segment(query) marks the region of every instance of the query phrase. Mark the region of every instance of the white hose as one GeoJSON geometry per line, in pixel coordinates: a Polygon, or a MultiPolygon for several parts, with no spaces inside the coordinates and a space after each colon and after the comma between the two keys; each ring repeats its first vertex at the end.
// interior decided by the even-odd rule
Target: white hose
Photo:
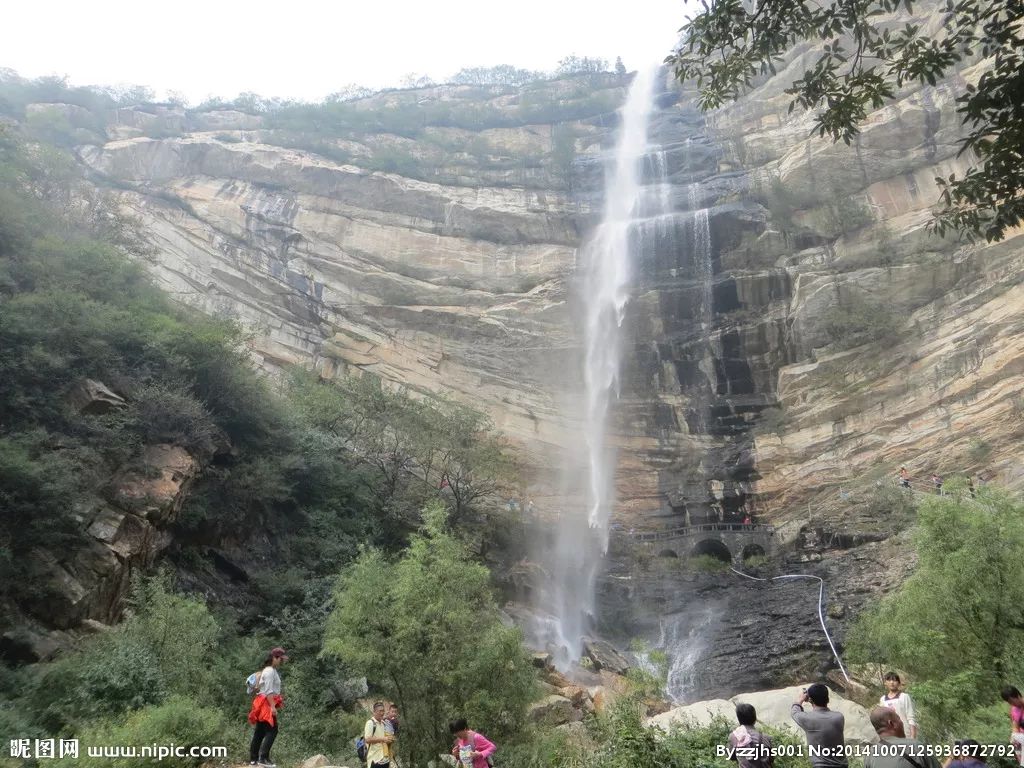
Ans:
{"type": "Polygon", "coordinates": [[[767,578],[755,577],[730,567],[733,572],[748,579],[767,582],[776,580],[809,578],[819,580],[819,590],[818,613],[820,624],[833,654],[846,681],[852,682],[847,673],[828,631],[824,618],[823,606],[824,594],[824,580],[820,577],[808,574],[790,574],[767,578]]]}

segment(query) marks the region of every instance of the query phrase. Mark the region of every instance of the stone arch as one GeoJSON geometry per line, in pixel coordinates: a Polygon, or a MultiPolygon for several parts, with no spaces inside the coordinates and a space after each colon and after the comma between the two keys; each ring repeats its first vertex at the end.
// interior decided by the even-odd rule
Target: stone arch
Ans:
{"type": "Polygon", "coordinates": [[[759,544],[753,543],[745,546],[742,551],[741,556],[744,562],[754,557],[764,557],[766,554],[766,550],[759,544]]]}
{"type": "Polygon", "coordinates": [[[663,558],[678,558],[679,556],[677,552],[672,549],[667,548],[660,550],[657,554],[657,556],[663,558]]]}
{"type": "Polygon", "coordinates": [[[713,557],[723,562],[728,563],[732,563],[732,556],[730,551],[726,545],[721,541],[717,539],[705,539],[698,542],[694,547],[690,556],[708,556],[713,557]]]}

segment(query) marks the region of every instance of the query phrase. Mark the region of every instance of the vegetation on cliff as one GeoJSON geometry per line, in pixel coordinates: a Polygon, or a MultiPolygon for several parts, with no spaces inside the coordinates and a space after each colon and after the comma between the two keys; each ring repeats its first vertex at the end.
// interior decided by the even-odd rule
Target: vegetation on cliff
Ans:
{"type": "Polygon", "coordinates": [[[701,91],[700,102],[703,109],[714,109],[737,97],[758,77],[777,74],[776,66],[799,44],[826,42],[815,59],[785,91],[793,97],[790,108],[816,109],[816,133],[850,144],[872,109],[878,109],[910,84],[935,85],[940,79],[967,65],[989,60],[976,82],[967,84],[958,99],[965,130],[961,152],[973,152],[979,162],[962,177],[937,178],[945,205],[934,222],[940,235],[949,230],[998,242],[1024,218],[1024,197],[1020,196],[1024,177],[1024,133],[1021,101],[1014,97],[1024,86],[1024,40],[1020,23],[1024,14],[1019,4],[1010,0],[966,0],[915,4],[908,0],[858,0],[848,3],[821,4],[804,0],[747,5],[741,0],[714,0],[685,24],[681,48],[666,59],[680,80],[695,78],[701,91]],[[899,13],[911,14],[917,5],[933,8],[944,17],[939,30],[925,23],[900,23],[899,13]]]}
{"type": "Polygon", "coordinates": [[[1016,606],[1015,589],[1024,582],[1024,503],[998,489],[984,487],[972,492],[962,480],[944,484],[945,496],[929,496],[919,503],[915,542],[918,564],[908,582],[860,618],[849,640],[852,661],[880,662],[905,671],[913,681],[911,691],[917,701],[923,730],[929,742],[950,740],[968,735],[984,743],[1002,743],[1006,736],[1006,710],[998,695],[1001,687],[1024,678],[1024,662],[1019,651],[1024,638],[1024,625],[1016,606]]]}

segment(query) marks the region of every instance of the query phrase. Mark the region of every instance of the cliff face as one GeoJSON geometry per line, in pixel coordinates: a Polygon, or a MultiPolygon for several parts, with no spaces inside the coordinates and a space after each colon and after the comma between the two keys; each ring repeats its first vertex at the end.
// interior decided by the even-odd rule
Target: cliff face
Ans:
{"type": "MultiPolygon", "coordinates": [[[[959,157],[955,97],[985,66],[977,63],[936,86],[910,88],[870,116],[852,147],[810,137],[811,116],[789,113],[784,88],[815,51],[805,47],[734,105],[706,117],[694,108],[694,94],[666,80],[652,130],[648,175],[659,174],[671,213],[649,234],[628,311],[623,390],[611,430],[619,449],[617,529],[656,529],[740,519],[749,511],[779,526],[778,538],[805,567],[848,583],[834,594],[836,624],[904,575],[884,565],[900,544],[875,541],[898,531],[900,520],[879,520],[848,496],[904,463],[913,474],[972,472],[1013,484],[1019,480],[1016,443],[1024,428],[1020,391],[1024,341],[1021,238],[1016,233],[995,246],[939,239],[926,230],[938,194],[933,177],[963,172],[971,159],[959,157]]],[[[541,512],[556,511],[562,456],[581,440],[575,404],[581,385],[575,305],[577,254],[600,209],[602,154],[610,147],[626,80],[611,77],[549,82],[519,91],[449,87],[385,94],[355,104],[363,127],[313,142],[261,116],[228,111],[188,114],[171,108],[121,109],[108,123],[105,139],[77,150],[96,183],[116,188],[123,205],[153,236],[152,272],[167,291],[202,311],[233,316],[253,330],[252,349],[268,370],[290,363],[313,364],[329,376],[367,372],[414,391],[446,391],[488,412],[517,445],[526,465],[525,490],[541,512]],[[378,119],[396,112],[413,116],[417,128],[400,136],[378,119]],[[473,128],[449,119],[454,109],[478,115],[473,128]]],[[[700,692],[727,691],[746,660],[765,670],[765,685],[812,670],[824,647],[812,628],[765,639],[773,658],[737,642],[754,614],[772,618],[765,626],[804,625],[814,606],[789,594],[659,571],[642,573],[636,559],[660,554],[623,545],[604,584],[607,628],[625,635],[645,632],[671,646],[700,636],[703,650],[689,654],[715,680],[686,683],[700,692]],[[667,628],[658,613],[682,617],[667,628]]]]}

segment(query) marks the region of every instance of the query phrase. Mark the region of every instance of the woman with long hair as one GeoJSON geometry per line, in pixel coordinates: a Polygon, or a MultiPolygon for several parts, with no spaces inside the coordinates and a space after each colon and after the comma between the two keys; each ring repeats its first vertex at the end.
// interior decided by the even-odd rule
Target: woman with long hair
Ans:
{"type": "Polygon", "coordinates": [[[258,765],[267,768],[276,768],[270,759],[270,751],[278,732],[278,711],[284,705],[281,693],[281,679],[278,669],[288,658],[283,648],[278,647],[271,650],[264,662],[263,668],[258,677],[258,690],[252,704],[248,719],[255,727],[250,747],[250,765],[258,765]]]}

